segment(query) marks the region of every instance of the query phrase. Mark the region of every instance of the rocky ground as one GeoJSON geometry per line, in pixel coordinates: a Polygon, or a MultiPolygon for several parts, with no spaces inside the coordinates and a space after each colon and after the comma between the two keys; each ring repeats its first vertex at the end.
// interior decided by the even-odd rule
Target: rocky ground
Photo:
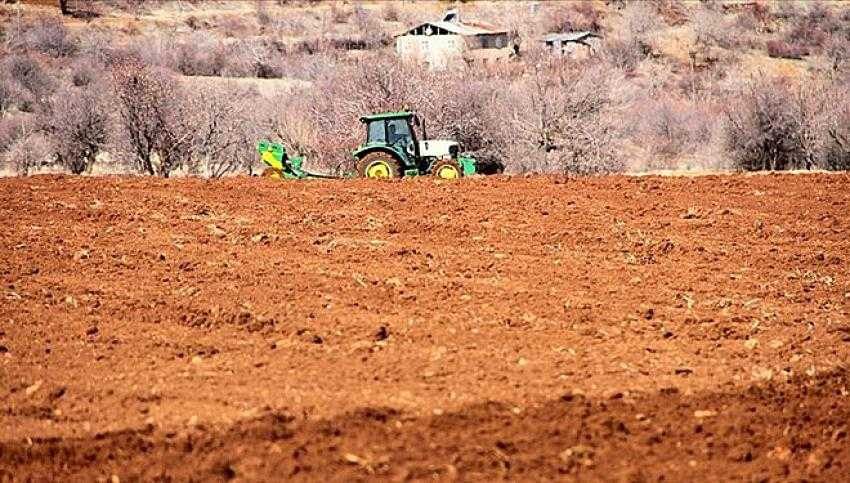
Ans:
{"type": "Polygon", "coordinates": [[[490,177],[445,184],[427,179],[387,183],[360,181],[275,182],[244,177],[218,181],[44,176],[0,180],[0,480],[269,479],[440,479],[743,480],[788,479],[843,480],[850,471],[850,404],[847,363],[850,352],[850,219],[850,177],[820,174],[799,176],[609,177],[587,179],[490,177]]]}

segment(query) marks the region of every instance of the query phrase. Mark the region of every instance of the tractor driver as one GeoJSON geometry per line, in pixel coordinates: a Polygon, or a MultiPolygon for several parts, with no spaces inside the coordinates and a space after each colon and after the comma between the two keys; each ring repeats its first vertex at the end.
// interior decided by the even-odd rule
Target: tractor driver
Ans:
{"type": "Polygon", "coordinates": [[[398,132],[399,130],[396,122],[389,122],[388,125],[388,130],[387,141],[389,145],[402,144],[405,148],[409,150],[409,146],[408,146],[411,142],[410,136],[406,129],[401,129],[401,133],[398,132]]]}
{"type": "Polygon", "coordinates": [[[394,123],[389,123],[388,130],[388,144],[393,145],[397,143],[400,139],[400,137],[397,133],[396,127],[394,123]]]}

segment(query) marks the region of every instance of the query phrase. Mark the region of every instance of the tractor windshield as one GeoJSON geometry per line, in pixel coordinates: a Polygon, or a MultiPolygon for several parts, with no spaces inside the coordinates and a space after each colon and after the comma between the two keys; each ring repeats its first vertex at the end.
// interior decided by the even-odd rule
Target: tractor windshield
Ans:
{"type": "Polygon", "coordinates": [[[378,143],[382,144],[408,146],[411,142],[415,143],[416,140],[415,135],[411,130],[409,117],[401,118],[377,119],[367,123],[367,143],[378,143]]]}

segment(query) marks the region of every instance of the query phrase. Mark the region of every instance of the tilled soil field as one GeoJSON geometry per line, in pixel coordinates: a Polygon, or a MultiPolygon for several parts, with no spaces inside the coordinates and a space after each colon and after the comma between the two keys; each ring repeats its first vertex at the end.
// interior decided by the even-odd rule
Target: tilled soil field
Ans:
{"type": "Polygon", "coordinates": [[[211,480],[503,479],[646,480],[846,480],[850,470],[850,240],[850,178],[844,175],[686,177],[682,178],[487,178],[445,183],[425,179],[388,183],[357,181],[278,182],[244,178],[219,181],[59,177],[0,179],[0,480],[211,480]]]}

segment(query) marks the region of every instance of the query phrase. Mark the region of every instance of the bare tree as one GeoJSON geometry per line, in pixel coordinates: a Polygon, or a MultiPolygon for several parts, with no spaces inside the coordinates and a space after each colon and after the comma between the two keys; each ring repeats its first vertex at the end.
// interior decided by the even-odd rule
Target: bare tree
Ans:
{"type": "Polygon", "coordinates": [[[766,170],[811,169],[821,164],[826,127],[824,114],[827,109],[824,85],[818,82],[792,84],[788,79],[774,79],[762,77],[748,82],[739,93],[731,98],[725,112],[726,116],[725,130],[727,150],[742,170],[766,170]]]}
{"type": "Polygon", "coordinates": [[[616,122],[613,98],[611,94],[611,74],[602,72],[598,66],[585,69],[556,60],[541,59],[534,67],[534,71],[528,78],[513,84],[499,100],[497,115],[509,128],[504,132],[508,137],[500,140],[505,147],[514,144],[514,164],[509,169],[521,171],[555,171],[584,174],[620,171],[625,166],[616,155],[616,122]]]}
{"type": "Polygon", "coordinates": [[[850,79],[840,78],[835,80],[826,97],[826,105],[831,107],[823,110],[826,114],[825,128],[826,136],[822,167],[831,170],[850,170],[850,102],[846,95],[847,90],[850,85],[850,79]]]}
{"type": "Polygon", "coordinates": [[[72,87],[61,90],[51,99],[45,112],[41,117],[41,129],[53,139],[57,161],[75,175],[90,171],[98,154],[102,151],[107,142],[110,121],[108,116],[109,110],[104,101],[102,95],[96,87],[81,89],[72,87]]]}
{"type": "Polygon", "coordinates": [[[18,174],[24,176],[28,175],[33,168],[50,161],[53,148],[48,139],[44,136],[35,132],[26,132],[23,136],[14,141],[4,155],[7,164],[13,167],[18,174]]]}
{"type": "Polygon", "coordinates": [[[172,171],[180,167],[190,158],[193,130],[188,121],[187,104],[184,91],[178,81],[168,72],[147,67],[136,61],[130,60],[113,66],[112,74],[118,106],[118,114],[131,151],[138,169],[148,174],[168,177],[172,171]]]}
{"type": "Polygon", "coordinates": [[[7,77],[27,92],[22,92],[18,88],[16,103],[21,111],[34,111],[43,106],[56,87],[56,81],[41,65],[38,61],[28,55],[12,55],[5,59],[2,66],[7,77]]]}
{"type": "Polygon", "coordinates": [[[265,114],[256,110],[258,93],[250,89],[241,89],[234,83],[228,83],[221,86],[197,86],[189,97],[190,103],[188,112],[191,117],[194,130],[191,149],[194,161],[207,176],[218,178],[250,165],[250,160],[257,158],[254,152],[256,141],[263,136],[263,127],[266,121],[265,114]]]}

